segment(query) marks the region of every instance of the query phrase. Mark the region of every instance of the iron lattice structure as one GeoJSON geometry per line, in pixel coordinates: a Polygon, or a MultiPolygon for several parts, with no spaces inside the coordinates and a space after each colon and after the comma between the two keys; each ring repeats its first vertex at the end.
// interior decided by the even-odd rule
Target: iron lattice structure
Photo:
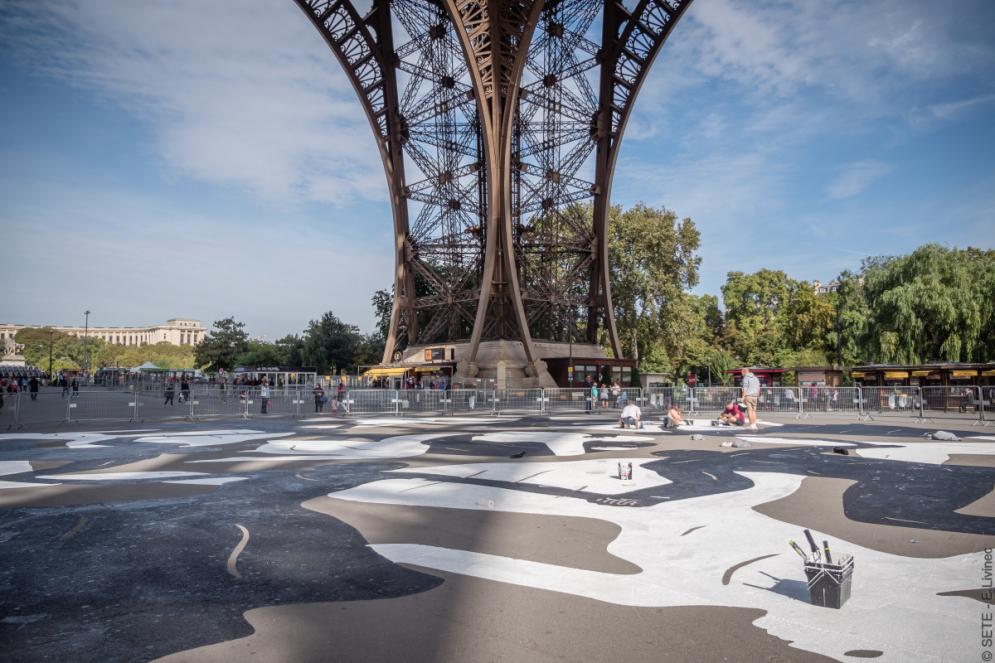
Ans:
{"type": "Polygon", "coordinates": [[[692,0],[473,0],[374,0],[364,3],[330,0],[295,0],[324,38],[350,78],[374,130],[387,176],[395,230],[394,302],[383,362],[388,363],[398,347],[469,339],[471,374],[481,340],[520,339],[534,375],[536,340],[607,340],[616,357],[622,356],[612,310],[606,235],[611,185],[622,136],[636,97],[656,54],[692,0]]]}

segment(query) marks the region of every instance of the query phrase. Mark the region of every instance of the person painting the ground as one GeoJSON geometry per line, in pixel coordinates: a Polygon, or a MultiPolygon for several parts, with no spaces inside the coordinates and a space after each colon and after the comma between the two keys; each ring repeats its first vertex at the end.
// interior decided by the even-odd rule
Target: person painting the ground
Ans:
{"type": "Polygon", "coordinates": [[[641,410],[637,405],[630,403],[622,409],[619,422],[621,428],[633,427],[637,429],[641,428],[641,410]]]}
{"type": "Polygon", "coordinates": [[[742,368],[742,377],[741,400],[745,403],[750,423],[749,430],[757,430],[756,418],[756,410],[760,393],[760,383],[756,376],[751,372],[749,368],[742,368]]]}
{"type": "Polygon", "coordinates": [[[745,425],[745,417],[744,410],[736,400],[729,402],[720,415],[719,419],[722,424],[740,426],[745,425]]]}
{"type": "Polygon", "coordinates": [[[664,416],[663,425],[664,428],[675,428],[681,425],[684,421],[682,408],[676,404],[672,404],[666,415],[664,416]]]}

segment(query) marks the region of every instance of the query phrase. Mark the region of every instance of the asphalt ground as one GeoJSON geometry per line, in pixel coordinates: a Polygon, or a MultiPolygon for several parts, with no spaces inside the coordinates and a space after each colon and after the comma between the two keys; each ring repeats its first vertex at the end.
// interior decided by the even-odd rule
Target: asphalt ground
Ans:
{"type": "Polygon", "coordinates": [[[943,426],[966,439],[947,448],[921,437],[937,425],[836,419],[785,421],[749,436],[749,447],[720,446],[744,430],[722,429],[672,433],[618,431],[609,417],[368,418],[300,420],[279,417],[124,425],[75,424],[6,432],[0,443],[0,652],[10,661],[260,660],[265,661],[724,661],[907,660],[913,646],[918,660],[974,660],[983,654],[981,640],[969,638],[985,609],[984,551],[995,544],[995,432],[966,422],[943,426]],[[805,527],[856,557],[853,597],[840,611],[809,606],[804,574],[782,531],[805,547],[805,527]],[[875,583],[893,568],[930,578],[936,590],[884,597],[875,583]],[[893,634],[861,628],[862,600],[873,614],[895,609],[893,634]],[[634,462],[638,475],[631,485],[614,471],[618,463],[634,462]],[[917,626],[933,616],[945,634],[934,636],[917,626]],[[851,633],[846,639],[825,634],[834,624],[851,633]]]}

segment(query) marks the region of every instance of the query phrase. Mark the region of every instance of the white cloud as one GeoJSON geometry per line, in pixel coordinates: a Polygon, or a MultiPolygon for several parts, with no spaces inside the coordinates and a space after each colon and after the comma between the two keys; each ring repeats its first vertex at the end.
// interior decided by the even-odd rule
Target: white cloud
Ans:
{"type": "Polygon", "coordinates": [[[207,183],[243,188],[268,201],[286,203],[300,200],[342,203],[356,199],[385,200],[386,187],[374,139],[356,96],[336,60],[307,19],[292,3],[243,0],[236,6],[192,0],[148,1],[115,0],[19,1],[9,2],[0,21],[0,37],[33,69],[92,90],[146,122],[154,136],[157,157],[174,173],[207,183]]]}
{"type": "Polygon", "coordinates": [[[826,192],[827,197],[834,200],[852,197],[862,193],[873,183],[893,170],[892,165],[872,160],[864,160],[855,162],[845,165],[827,187],[826,192]]]}
{"type": "Polygon", "coordinates": [[[5,289],[3,300],[4,317],[27,324],[72,324],[85,307],[94,311],[91,324],[145,325],[175,316],[200,318],[206,324],[230,314],[245,322],[249,331],[273,339],[288,333],[299,333],[309,321],[327,310],[369,332],[374,323],[370,298],[376,289],[390,286],[392,270],[389,209],[384,205],[365,206],[362,213],[350,208],[337,212],[342,227],[367,228],[366,236],[357,240],[297,216],[289,219],[263,208],[210,212],[199,209],[196,201],[168,200],[142,193],[34,179],[30,182],[6,181],[12,188],[63,192],[59,199],[39,200],[33,195],[28,203],[8,204],[0,211],[0,224],[5,230],[5,249],[16,272],[32,274],[5,289]]]}

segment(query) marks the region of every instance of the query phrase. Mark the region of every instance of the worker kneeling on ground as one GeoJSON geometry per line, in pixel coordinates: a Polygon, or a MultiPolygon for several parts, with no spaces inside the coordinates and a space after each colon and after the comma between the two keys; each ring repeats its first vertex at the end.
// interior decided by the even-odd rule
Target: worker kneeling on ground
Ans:
{"type": "Polygon", "coordinates": [[[745,425],[745,411],[744,407],[734,400],[727,405],[720,415],[719,422],[723,424],[741,426],[745,425]]]}
{"type": "Polygon", "coordinates": [[[641,428],[641,410],[637,405],[630,403],[623,408],[620,415],[620,427],[623,428],[632,427],[637,429],[641,428]]]}

